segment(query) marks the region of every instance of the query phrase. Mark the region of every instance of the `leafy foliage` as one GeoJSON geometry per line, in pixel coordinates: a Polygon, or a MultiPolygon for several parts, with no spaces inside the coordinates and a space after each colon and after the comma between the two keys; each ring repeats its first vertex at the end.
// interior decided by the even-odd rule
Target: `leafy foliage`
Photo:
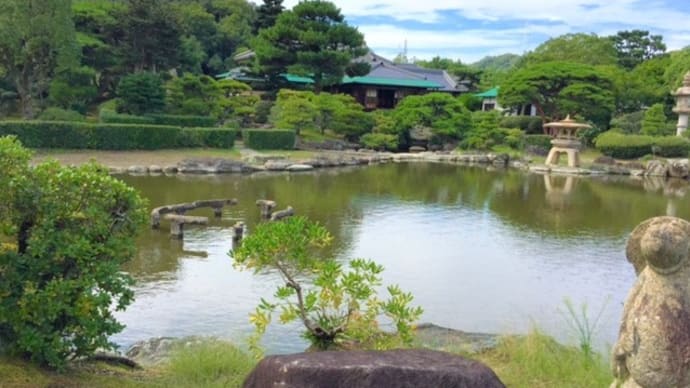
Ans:
{"type": "Polygon", "coordinates": [[[586,64],[594,66],[599,65],[615,65],[617,61],[616,50],[612,41],[605,37],[600,37],[595,34],[576,33],[562,35],[548,40],[540,45],[533,51],[526,54],[522,59],[521,66],[527,66],[547,62],[566,62],[586,64]]]}
{"type": "Polygon", "coordinates": [[[45,93],[56,70],[69,68],[77,62],[77,49],[74,26],[71,19],[70,0],[5,0],[0,3],[0,67],[13,83],[19,96],[23,118],[33,118],[35,114],[35,100],[45,93]]]}
{"type": "Polygon", "coordinates": [[[311,76],[314,81],[314,89],[318,94],[323,87],[340,82],[352,59],[365,54],[366,50],[363,35],[355,28],[349,26],[337,7],[331,2],[319,0],[301,1],[292,10],[281,13],[274,26],[261,30],[254,44],[258,61],[264,73],[271,75],[274,79],[279,74],[288,72],[300,75],[311,76]]]}
{"type": "Polygon", "coordinates": [[[687,157],[690,149],[690,140],[682,137],[672,136],[625,135],[621,133],[612,131],[608,131],[603,133],[597,137],[595,144],[597,149],[604,154],[615,158],[630,159],[641,157],[648,154],[654,154],[665,157],[687,157]]]}
{"type": "Polygon", "coordinates": [[[601,126],[607,126],[616,103],[612,91],[612,81],[604,74],[591,66],[576,63],[564,62],[546,62],[538,64],[526,66],[514,72],[503,84],[499,96],[499,102],[502,106],[511,107],[523,105],[528,103],[534,105],[543,121],[560,119],[569,114],[574,115],[579,114],[601,126]]]}
{"type": "Polygon", "coordinates": [[[39,114],[39,120],[48,121],[55,121],[78,122],[82,122],[86,120],[84,116],[78,112],[59,108],[48,108],[39,114]]]}
{"type": "Polygon", "coordinates": [[[196,147],[200,146],[226,148],[232,147],[236,133],[233,129],[219,128],[183,128],[176,126],[168,126],[144,124],[118,124],[50,121],[0,121],[0,136],[9,135],[15,135],[27,146],[33,148],[99,149],[109,150],[156,149],[166,149],[184,147],[196,147]]]}
{"type": "Polygon", "coordinates": [[[96,74],[94,69],[87,67],[79,67],[63,70],[51,81],[49,92],[50,101],[54,106],[85,113],[89,105],[97,95],[98,92],[95,84],[96,74]]]}
{"type": "Polygon", "coordinates": [[[277,150],[281,149],[288,150],[294,149],[296,140],[296,133],[291,130],[282,130],[274,129],[270,130],[256,129],[248,129],[243,132],[243,139],[247,147],[258,150],[267,149],[277,150]]]}
{"type": "Polygon", "coordinates": [[[469,111],[460,100],[446,93],[431,93],[424,95],[407,97],[399,103],[393,113],[397,127],[404,131],[409,131],[418,127],[429,128],[434,136],[442,140],[455,139],[461,139],[472,126],[471,115],[469,111]]]}
{"type": "Polygon", "coordinates": [[[633,30],[629,31],[620,31],[615,35],[611,37],[617,51],[618,61],[621,66],[627,69],[632,69],[638,65],[645,61],[664,54],[666,46],[663,42],[663,37],[660,35],[650,35],[649,31],[641,30],[633,30]]]}
{"type": "Polygon", "coordinates": [[[379,133],[368,133],[363,135],[360,139],[361,142],[366,148],[381,151],[396,151],[399,145],[398,140],[398,136],[393,134],[379,133]]]}
{"type": "Polygon", "coordinates": [[[641,126],[641,133],[645,135],[656,136],[660,136],[673,135],[675,132],[675,126],[669,124],[664,113],[664,106],[661,104],[654,104],[645,111],[641,126]]]}
{"type": "Polygon", "coordinates": [[[264,0],[262,4],[257,8],[257,15],[256,20],[254,26],[254,31],[255,33],[262,29],[269,28],[275,25],[277,19],[279,15],[283,12],[284,8],[282,5],[282,0],[264,0]]]}
{"type": "Polygon", "coordinates": [[[611,121],[611,128],[616,128],[621,130],[627,134],[639,134],[642,129],[642,121],[645,115],[645,111],[637,111],[635,112],[623,114],[613,118],[611,121]]]}
{"type": "Polygon", "coordinates": [[[213,78],[204,75],[198,76],[190,74],[185,74],[184,76],[175,78],[168,82],[166,86],[167,90],[167,107],[168,111],[175,114],[190,115],[206,115],[217,114],[218,110],[218,103],[221,96],[221,90],[218,84],[213,78]]]}
{"type": "Polygon", "coordinates": [[[101,167],[91,164],[76,168],[61,167],[57,162],[48,162],[32,168],[28,166],[28,154],[14,138],[0,138],[0,160],[3,166],[0,181],[5,189],[1,195],[0,232],[18,243],[16,252],[0,252],[0,272],[4,276],[0,288],[0,339],[9,346],[11,352],[27,357],[38,363],[61,368],[67,359],[92,354],[97,348],[112,348],[107,337],[122,330],[123,326],[115,320],[111,308],[122,311],[132,300],[131,277],[118,269],[134,255],[134,239],[146,220],[145,204],[135,191],[112,177],[101,167]]]}
{"type": "Polygon", "coordinates": [[[118,103],[118,111],[138,115],[146,113],[154,113],[162,111],[165,106],[165,92],[162,81],[159,75],[147,72],[139,72],[123,77],[118,85],[117,94],[119,98],[118,103]]]}
{"type": "Polygon", "coordinates": [[[396,286],[388,286],[390,299],[383,301],[378,298],[375,289],[381,285],[382,267],[369,260],[354,259],[349,262],[349,270],[345,270],[343,265],[333,260],[322,259],[317,256],[317,251],[330,243],[332,237],[325,228],[302,217],[292,217],[284,221],[261,224],[232,254],[235,266],[244,269],[252,270],[256,273],[267,270],[277,271],[286,285],[278,287],[274,296],[277,301],[273,303],[263,299],[250,318],[256,329],[256,333],[251,342],[252,349],[258,351],[258,341],[270,323],[274,313],[279,312],[279,320],[283,324],[299,320],[305,325],[305,336],[317,348],[326,349],[352,342],[364,347],[385,348],[399,343],[410,344],[413,336],[411,326],[422,314],[422,308],[409,306],[413,298],[411,294],[403,292],[396,286]],[[385,333],[379,328],[378,318],[382,315],[388,316],[397,329],[396,335],[385,333]],[[306,287],[304,280],[311,279],[311,285],[306,287]]]}

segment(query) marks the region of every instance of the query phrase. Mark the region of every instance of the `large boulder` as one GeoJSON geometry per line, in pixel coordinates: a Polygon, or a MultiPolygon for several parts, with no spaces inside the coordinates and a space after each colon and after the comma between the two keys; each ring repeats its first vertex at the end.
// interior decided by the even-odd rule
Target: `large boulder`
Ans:
{"type": "Polygon", "coordinates": [[[628,246],[629,258],[640,272],[635,283],[626,300],[618,339],[613,349],[612,364],[613,373],[616,379],[611,387],[690,387],[690,222],[674,217],[658,217],[644,222],[634,231],[628,246]]]}
{"type": "Polygon", "coordinates": [[[388,388],[407,387],[482,388],[505,387],[492,370],[480,362],[469,360],[463,357],[443,352],[419,349],[376,351],[331,351],[302,353],[290,355],[270,356],[263,359],[246,379],[243,388],[266,388],[271,387],[294,388],[375,388],[384,387],[388,388]]]}
{"type": "Polygon", "coordinates": [[[178,163],[177,167],[179,172],[184,173],[197,174],[212,173],[210,174],[231,173],[237,173],[250,172],[256,169],[239,161],[228,159],[188,159],[178,163]]]}
{"type": "Polygon", "coordinates": [[[658,176],[665,177],[669,175],[669,166],[664,162],[657,160],[650,160],[647,164],[644,175],[647,176],[658,176]]]}
{"type": "Polygon", "coordinates": [[[683,159],[674,161],[670,164],[668,172],[670,177],[683,178],[683,179],[688,178],[689,174],[689,166],[688,159],[683,159]]]}

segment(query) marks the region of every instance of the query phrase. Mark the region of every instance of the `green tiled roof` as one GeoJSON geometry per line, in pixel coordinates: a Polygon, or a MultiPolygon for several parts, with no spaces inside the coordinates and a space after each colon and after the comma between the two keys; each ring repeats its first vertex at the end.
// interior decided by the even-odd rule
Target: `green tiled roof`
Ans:
{"type": "Polygon", "coordinates": [[[482,98],[497,98],[499,90],[499,87],[495,87],[493,88],[488,90],[481,93],[474,94],[474,96],[482,98]]]}
{"type": "Polygon", "coordinates": [[[288,82],[297,83],[309,84],[313,84],[314,82],[312,78],[288,74],[283,75],[288,82]]]}
{"type": "Polygon", "coordinates": [[[342,84],[354,84],[377,85],[387,86],[406,87],[416,88],[437,89],[443,88],[438,83],[426,80],[416,79],[399,79],[393,78],[371,77],[366,76],[352,77],[346,77],[343,78],[342,84]]]}

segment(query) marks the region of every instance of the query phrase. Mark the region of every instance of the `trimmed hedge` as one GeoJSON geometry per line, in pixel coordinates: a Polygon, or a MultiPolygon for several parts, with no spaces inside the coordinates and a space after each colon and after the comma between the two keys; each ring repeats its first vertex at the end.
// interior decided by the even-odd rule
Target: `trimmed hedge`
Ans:
{"type": "Polygon", "coordinates": [[[531,116],[506,116],[500,119],[499,125],[500,127],[509,128],[519,128],[523,130],[528,134],[543,134],[543,123],[541,117],[531,116]]]}
{"type": "Polygon", "coordinates": [[[102,109],[99,114],[99,118],[101,123],[124,124],[140,124],[163,125],[186,127],[203,127],[205,128],[216,126],[216,118],[209,116],[177,115],[159,114],[149,114],[141,116],[117,113],[117,112],[105,109],[102,109]]]}
{"type": "Polygon", "coordinates": [[[200,127],[207,128],[216,126],[216,118],[209,116],[177,115],[159,114],[148,114],[143,117],[152,118],[155,124],[160,125],[171,125],[183,127],[200,127]]]}
{"type": "Polygon", "coordinates": [[[626,135],[618,132],[608,131],[598,136],[595,143],[597,149],[605,155],[615,158],[626,159],[631,159],[641,157],[648,154],[654,154],[665,157],[687,157],[690,150],[690,140],[675,136],[662,136],[656,137],[644,135],[626,135]]]}
{"type": "Polygon", "coordinates": [[[99,120],[101,123],[120,124],[141,124],[154,125],[155,123],[154,119],[150,117],[139,116],[127,114],[118,113],[114,111],[102,109],[99,113],[99,120]]]}
{"type": "Polygon", "coordinates": [[[32,148],[100,149],[107,150],[123,150],[144,149],[148,150],[187,147],[202,147],[229,148],[233,146],[236,133],[233,129],[215,128],[183,128],[175,126],[146,125],[142,124],[115,124],[47,121],[1,121],[0,126],[0,136],[11,135],[16,135],[24,146],[32,148]]]}
{"type": "Polygon", "coordinates": [[[287,150],[294,149],[296,138],[295,132],[291,130],[275,130],[253,129],[248,129],[244,131],[243,136],[245,145],[250,148],[259,150],[264,149],[282,149],[287,150]]]}
{"type": "Polygon", "coordinates": [[[179,147],[187,147],[191,148],[196,147],[227,148],[233,148],[236,136],[236,132],[234,129],[226,128],[183,128],[179,133],[177,143],[179,147]]]}

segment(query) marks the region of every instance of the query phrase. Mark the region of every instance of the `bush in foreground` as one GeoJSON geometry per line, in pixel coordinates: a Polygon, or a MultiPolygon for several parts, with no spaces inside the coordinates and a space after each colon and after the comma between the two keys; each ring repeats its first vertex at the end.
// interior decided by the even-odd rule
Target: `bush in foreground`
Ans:
{"type": "Polygon", "coordinates": [[[362,259],[354,259],[349,262],[349,270],[334,260],[317,257],[315,252],[331,243],[332,237],[325,228],[302,217],[293,217],[284,221],[259,224],[255,230],[238,248],[231,253],[236,267],[260,272],[268,270],[276,271],[285,283],[277,288],[275,295],[277,301],[273,303],[263,299],[250,318],[257,331],[250,341],[251,349],[260,354],[258,342],[270,323],[274,313],[279,312],[279,321],[284,324],[298,320],[302,322],[305,328],[304,336],[318,349],[328,349],[338,346],[353,345],[357,347],[383,349],[393,346],[410,345],[413,338],[412,325],[422,314],[421,307],[411,307],[412,295],[402,291],[396,286],[387,287],[391,298],[384,300],[379,298],[376,290],[381,284],[382,267],[371,261],[362,259]],[[378,319],[384,315],[392,321],[397,333],[388,333],[379,328],[378,319]],[[312,286],[308,286],[304,279],[310,279],[312,286]]]}
{"type": "Polygon", "coordinates": [[[107,337],[122,330],[123,326],[114,319],[112,309],[121,310],[131,303],[133,294],[129,287],[133,280],[119,268],[135,254],[135,237],[146,221],[146,205],[137,193],[122,182],[109,176],[106,170],[94,164],[74,168],[62,167],[56,162],[47,162],[34,167],[29,166],[30,154],[12,137],[0,138],[0,185],[4,188],[0,194],[0,234],[16,243],[16,250],[0,251],[0,341],[13,354],[30,359],[39,364],[62,368],[67,360],[91,354],[98,348],[113,348],[107,337]]]}

